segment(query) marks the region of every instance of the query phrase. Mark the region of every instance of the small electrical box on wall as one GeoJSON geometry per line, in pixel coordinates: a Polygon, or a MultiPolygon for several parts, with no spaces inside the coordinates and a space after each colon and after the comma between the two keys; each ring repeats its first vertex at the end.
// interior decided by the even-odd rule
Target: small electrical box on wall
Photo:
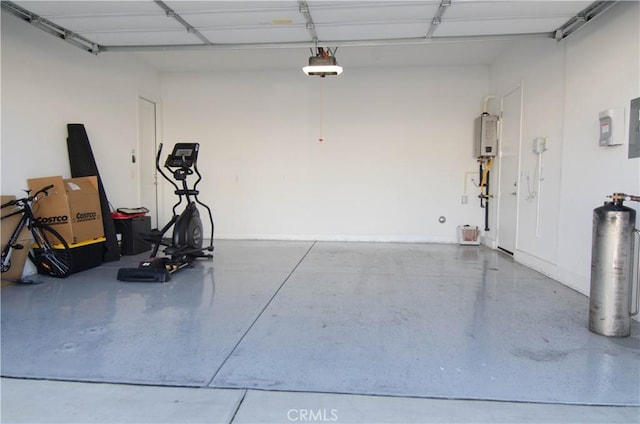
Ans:
{"type": "Polygon", "coordinates": [[[483,157],[493,157],[497,154],[498,131],[498,116],[483,113],[480,117],[476,118],[475,123],[475,136],[474,153],[476,158],[483,157]]]}
{"type": "Polygon", "coordinates": [[[625,119],[625,112],[624,108],[618,108],[612,109],[605,110],[599,113],[600,131],[599,146],[611,146],[624,144],[625,128],[626,130],[625,119]]]}
{"type": "Polygon", "coordinates": [[[536,138],[533,140],[532,149],[533,153],[538,154],[540,154],[544,152],[548,149],[547,144],[547,138],[545,137],[538,137],[540,138],[536,138]]]}

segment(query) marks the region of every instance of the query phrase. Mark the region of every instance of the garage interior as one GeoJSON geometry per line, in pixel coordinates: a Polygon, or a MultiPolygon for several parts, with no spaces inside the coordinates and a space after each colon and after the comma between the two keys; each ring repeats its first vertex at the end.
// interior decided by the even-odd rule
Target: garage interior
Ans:
{"type": "Polygon", "coordinates": [[[633,319],[629,338],[604,337],[588,331],[592,212],[614,193],[640,194],[640,159],[634,154],[632,100],[640,96],[640,6],[639,2],[529,1],[262,1],[2,2],[2,194],[22,195],[27,179],[70,174],[66,144],[68,123],[82,123],[86,127],[107,196],[113,208],[146,206],[154,228],[170,220],[174,189],[155,175],[153,165],[158,143],[200,142],[201,199],[212,207],[215,220],[214,258],[176,272],[167,284],[117,282],[118,268],[138,265],[149,253],[124,256],[61,280],[37,275],[40,285],[2,284],[2,422],[637,422],[640,417],[640,325],[633,319]],[[498,150],[480,173],[474,149],[474,122],[483,112],[500,117],[498,150]],[[612,125],[625,131],[622,145],[599,145],[599,112],[624,109],[612,125]],[[341,75],[310,76],[301,71],[322,47],[343,67],[341,75]],[[479,245],[459,244],[459,226],[479,227],[479,245]]]}

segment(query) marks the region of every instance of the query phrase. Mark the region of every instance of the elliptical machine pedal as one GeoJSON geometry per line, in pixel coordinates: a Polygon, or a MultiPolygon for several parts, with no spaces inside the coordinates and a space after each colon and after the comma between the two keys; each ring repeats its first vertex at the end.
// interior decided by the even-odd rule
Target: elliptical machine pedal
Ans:
{"type": "Polygon", "coordinates": [[[165,161],[164,168],[172,174],[173,179],[169,178],[160,167],[160,159],[163,145],[160,144],[156,158],[156,170],[176,188],[174,192],[178,197],[178,201],[172,208],[172,219],[160,230],[155,229],[144,238],[153,244],[150,258],[141,262],[137,268],[121,268],[118,272],[118,280],[132,282],[165,282],[170,280],[172,274],[190,265],[197,259],[212,259],[213,255],[204,251],[213,252],[214,223],[211,209],[199,200],[197,186],[202,177],[197,167],[197,162],[199,147],[199,143],[177,143],[165,161]],[[204,207],[207,211],[211,227],[210,242],[208,246],[204,246],[203,233],[203,227],[197,205],[204,207]],[[197,179],[191,188],[187,184],[188,177],[196,173],[197,179]],[[186,203],[184,210],[178,215],[177,209],[185,199],[186,203]],[[157,257],[161,245],[165,246],[163,253],[167,256],[157,257]],[[165,234],[173,227],[172,238],[166,238],[165,234]]]}
{"type": "Polygon", "coordinates": [[[163,257],[155,257],[141,262],[138,268],[123,268],[119,269],[117,278],[119,281],[136,282],[166,282],[171,280],[171,273],[167,267],[169,258],[163,257]]]}

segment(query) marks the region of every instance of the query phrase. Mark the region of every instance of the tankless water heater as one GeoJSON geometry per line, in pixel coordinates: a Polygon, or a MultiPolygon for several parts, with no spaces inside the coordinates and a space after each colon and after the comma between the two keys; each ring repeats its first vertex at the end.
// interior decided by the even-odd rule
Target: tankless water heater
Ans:
{"type": "Polygon", "coordinates": [[[475,135],[474,154],[476,158],[483,157],[493,157],[497,154],[498,132],[498,116],[484,113],[475,120],[475,135]]]}

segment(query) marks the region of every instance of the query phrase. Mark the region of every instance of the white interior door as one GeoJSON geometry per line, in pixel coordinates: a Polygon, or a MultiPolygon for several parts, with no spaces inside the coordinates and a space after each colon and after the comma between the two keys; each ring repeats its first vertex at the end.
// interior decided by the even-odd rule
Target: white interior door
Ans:
{"type": "Polygon", "coordinates": [[[518,196],[519,190],[518,183],[521,128],[521,101],[522,95],[521,86],[502,97],[501,134],[499,152],[499,182],[498,205],[498,220],[497,243],[499,248],[510,253],[515,252],[517,241],[517,220],[518,196]]]}
{"type": "Polygon", "coordinates": [[[155,163],[157,145],[156,128],[156,103],[147,99],[140,97],[138,103],[138,114],[139,118],[138,133],[139,146],[138,165],[140,175],[139,182],[139,199],[140,205],[149,209],[149,214],[151,218],[151,228],[158,228],[158,178],[155,163]]]}

